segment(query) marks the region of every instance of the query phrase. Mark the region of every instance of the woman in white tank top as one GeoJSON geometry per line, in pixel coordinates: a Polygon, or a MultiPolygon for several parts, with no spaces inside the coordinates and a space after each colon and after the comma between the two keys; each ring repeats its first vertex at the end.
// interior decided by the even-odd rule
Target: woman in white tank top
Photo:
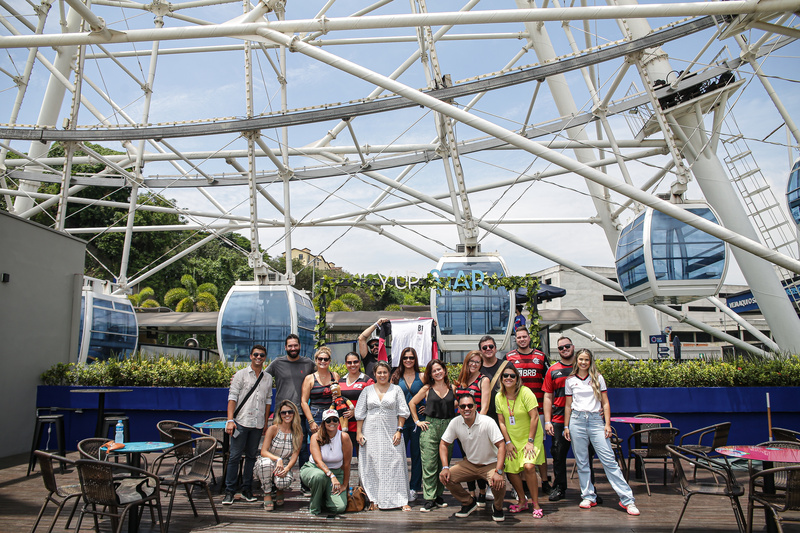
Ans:
{"type": "Polygon", "coordinates": [[[300,474],[301,480],[311,491],[309,510],[313,515],[342,513],[346,510],[350,471],[350,464],[352,456],[352,443],[348,434],[340,430],[338,413],[332,409],[327,409],[322,416],[322,426],[318,432],[311,437],[310,450],[311,456],[309,462],[305,463],[301,469],[300,474]]]}

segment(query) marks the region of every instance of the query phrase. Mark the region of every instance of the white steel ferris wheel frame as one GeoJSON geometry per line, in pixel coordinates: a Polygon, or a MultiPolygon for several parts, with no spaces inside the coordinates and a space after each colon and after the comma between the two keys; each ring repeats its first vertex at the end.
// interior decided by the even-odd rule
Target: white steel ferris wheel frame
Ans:
{"type": "MultiPolygon", "coordinates": [[[[438,226],[455,228],[457,241],[469,249],[489,234],[578,272],[616,291],[620,285],[581,266],[578,259],[551,252],[518,229],[543,224],[597,224],[613,250],[621,228],[632,213],[649,206],[728,242],[781,350],[800,352],[800,322],[780,283],[775,267],[800,275],[798,257],[768,247],[750,222],[717,154],[722,126],[746,72],[763,86],[788,130],[790,151],[800,145],[800,132],[761,66],[763,58],[800,38],[796,17],[800,0],[779,0],[639,4],[626,0],[609,0],[608,4],[563,7],[558,0],[521,0],[497,10],[497,3],[378,0],[374,3],[337,0],[322,2],[214,0],[140,3],[128,0],[2,0],[0,43],[17,70],[1,69],[15,87],[0,94],[10,117],[0,127],[0,192],[14,213],[27,218],[58,204],[54,227],[75,234],[122,232],[126,238],[118,280],[122,292],[210,241],[232,231],[250,231],[250,260],[257,278],[265,273],[259,243],[267,232],[278,232],[290,257],[293,232],[299,228],[357,228],[385,238],[434,261],[446,250],[419,239],[438,226]],[[241,76],[231,81],[245,98],[232,104],[223,100],[176,117],[176,103],[159,92],[159,82],[176,74],[160,63],[192,62],[199,56],[208,67],[208,83],[228,66],[209,58],[220,57],[241,61],[241,76]],[[499,202],[511,190],[580,176],[592,206],[587,212],[556,217],[480,216],[473,207],[477,199],[499,202]],[[128,264],[132,235],[138,231],[208,230],[208,237],[131,279],[128,264]],[[304,208],[298,218],[296,185],[320,183],[353,176],[376,191],[369,202],[336,214],[304,208]],[[113,228],[65,228],[66,204],[120,208],[127,225],[113,228]],[[508,179],[479,179],[471,154],[527,154],[527,162],[508,179]],[[187,208],[137,205],[139,190],[197,190],[199,200],[187,208]],[[664,98],[714,80],[730,70],[739,80],[672,109],[661,108],[664,98]],[[696,190],[720,213],[720,226],[679,208],[688,189],[696,190]],[[188,226],[134,226],[137,209],[177,213],[190,220],[188,226]],[[75,195],[89,185],[131,189],[130,203],[85,199],[75,195]],[[693,56],[680,73],[674,70],[662,46],[689,41],[693,56]],[[632,132],[620,127],[621,115],[650,109],[649,131],[632,132]],[[316,69],[315,87],[293,100],[293,83],[316,69]],[[126,154],[103,157],[85,143],[121,144],[126,154]],[[105,170],[94,176],[72,175],[72,164],[103,163],[105,170]],[[724,40],[742,54],[723,63],[712,56],[724,40]],[[236,213],[227,190],[235,190],[250,212],[236,213]],[[53,140],[65,144],[64,158],[46,158],[53,140]],[[42,182],[60,183],[60,195],[38,194],[42,182]],[[428,168],[428,183],[409,185],[419,167],[428,168]],[[410,52],[395,65],[397,47],[410,52]],[[345,78],[353,82],[339,91],[333,85],[345,78]],[[625,94],[632,78],[641,91],[625,94]],[[599,66],[611,65],[611,74],[598,75],[599,66]],[[451,67],[459,72],[460,80],[446,74],[451,67]],[[258,215],[274,208],[275,219],[258,215]],[[653,30],[647,18],[656,18],[660,26],[653,30]],[[444,50],[469,51],[460,57],[444,50]],[[282,184],[280,198],[271,185],[282,184]],[[152,24],[140,15],[153,13],[152,24]]],[[[636,307],[643,334],[659,333],[653,308],[751,352],[755,348],[667,306],[636,307]]],[[[337,196],[338,185],[320,186],[315,208],[337,196]]]]}

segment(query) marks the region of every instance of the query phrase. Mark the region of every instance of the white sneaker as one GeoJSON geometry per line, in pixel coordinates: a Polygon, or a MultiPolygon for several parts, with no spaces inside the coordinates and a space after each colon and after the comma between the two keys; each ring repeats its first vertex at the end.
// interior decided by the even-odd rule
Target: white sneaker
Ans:
{"type": "Polygon", "coordinates": [[[579,507],[582,509],[589,509],[597,505],[597,503],[588,499],[583,499],[580,504],[579,507]]]}
{"type": "Polygon", "coordinates": [[[640,515],[640,511],[638,509],[635,505],[636,504],[631,504],[627,506],[623,505],[620,501],[620,506],[624,509],[625,509],[628,514],[634,516],[638,516],[640,515]]]}
{"type": "Polygon", "coordinates": [[[487,486],[486,493],[485,493],[487,502],[488,501],[493,501],[495,498],[492,492],[491,487],[487,486]]]}
{"type": "Polygon", "coordinates": [[[410,491],[409,489],[409,494],[408,501],[411,502],[415,501],[417,498],[417,494],[415,490],[411,489],[410,491]]]}

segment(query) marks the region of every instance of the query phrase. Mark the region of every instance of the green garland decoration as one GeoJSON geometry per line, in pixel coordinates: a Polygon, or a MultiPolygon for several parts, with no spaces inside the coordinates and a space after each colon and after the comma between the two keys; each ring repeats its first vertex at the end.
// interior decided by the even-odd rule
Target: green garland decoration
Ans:
{"type": "MultiPolygon", "coordinates": [[[[391,284],[402,291],[394,282],[395,278],[381,278],[373,273],[364,277],[345,279],[325,276],[318,280],[315,287],[316,298],[314,302],[318,312],[317,324],[315,329],[316,335],[316,349],[324,345],[328,329],[326,319],[328,303],[336,299],[336,291],[338,287],[343,286],[351,287],[356,290],[364,290],[372,299],[380,299],[391,284]]],[[[492,289],[504,288],[515,292],[521,288],[525,288],[529,297],[524,305],[530,319],[528,326],[532,346],[541,346],[540,329],[540,316],[536,307],[536,295],[539,289],[540,281],[538,277],[530,275],[524,276],[499,276],[493,274],[483,278],[483,284],[492,289]]],[[[443,290],[450,290],[460,292],[471,290],[466,282],[466,276],[461,278],[437,277],[430,273],[424,278],[420,278],[414,288],[435,289],[439,294],[443,290]]]]}

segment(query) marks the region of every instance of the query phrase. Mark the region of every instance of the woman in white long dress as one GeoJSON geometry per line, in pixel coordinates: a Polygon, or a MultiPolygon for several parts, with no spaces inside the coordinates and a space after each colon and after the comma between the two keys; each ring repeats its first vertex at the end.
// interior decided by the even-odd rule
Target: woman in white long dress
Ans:
{"type": "Polygon", "coordinates": [[[405,511],[412,510],[408,505],[408,475],[405,448],[405,443],[402,437],[403,426],[410,413],[401,388],[389,382],[390,366],[381,360],[374,368],[376,383],[365,388],[362,393],[356,406],[355,415],[357,422],[357,440],[361,447],[359,455],[359,471],[361,483],[373,505],[380,509],[390,509],[401,508],[405,511]]]}

